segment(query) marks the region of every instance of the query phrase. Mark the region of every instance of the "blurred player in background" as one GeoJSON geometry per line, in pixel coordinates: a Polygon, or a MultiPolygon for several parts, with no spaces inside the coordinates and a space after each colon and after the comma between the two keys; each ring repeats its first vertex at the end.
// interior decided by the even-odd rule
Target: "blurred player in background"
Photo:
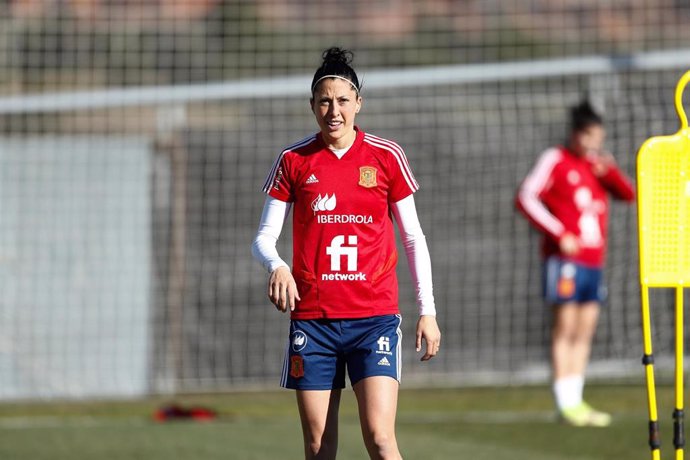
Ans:
{"type": "Polygon", "coordinates": [[[429,252],[418,218],[413,197],[418,186],[402,149],[396,143],[361,131],[353,122],[362,105],[359,79],[350,65],[352,52],[333,47],[323,52],[323,62],[312,79],[310,106],[321,131],[285,149],[274,163],[262,190],[268,194],[252,251],[269,273],[268,296],[279,311],[291,311],[290,335],[285,357],[281,386],[295,390],[302,426],[306,458],[332,459],[336,457],[338,430],[338,408],[346,370],[357,399],[364,442],[372,459],[401,459],[394,433],[401,362],[401,339],[396,270],[397,256],[393,220],[397,222],[416,289],[419,318],[416,330],[416,348],[419,352],[425,343],[423,361],[431,359],[439,350],[441,335],[436,321],[429,252]],[[293,211],[293,269],[278,256],[276,243],[291,207],[293,211]]]}
{"type": "Polygon", "coordinates": [[[630,180],[618,168],[611,154],[603,150],[605,130],[601,116],[585,101],[571,109],[569,138],[566,147],[554,147],[544,151],[518,190],[516,206],[543,235],[542,252],[544,259],[544,295],[554,314],[551,349],[554,397],[560,415],[565,422],[577,426],[608,426],[612,418],[609,414],[595,410],[583,400],[585,373],[599,316],[600,304],[605,300],[606,292],[602,277],[606,248],[609,196],[629,202],[634,201],[634,188],[630,180]]]}

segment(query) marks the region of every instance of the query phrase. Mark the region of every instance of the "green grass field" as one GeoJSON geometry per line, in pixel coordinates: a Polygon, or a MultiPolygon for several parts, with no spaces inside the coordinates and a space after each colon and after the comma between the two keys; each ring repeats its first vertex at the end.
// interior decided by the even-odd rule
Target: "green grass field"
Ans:
{"type": "MultiPolygon", "coordinates": [[[[284,391],[177,397],[174,402],[185,405],[204,405],[214,409],[222,415],[214,422],[191,422],[185,421],[158,423],[151,420],[151,413],[167,402],[161,398],[120,402],[0,404],[0,459],[7,460],[102,460],[128,459],[157,460],[302,459],[301,433],[292,391],[284,391]]],[[[586,397],[591,404],[614,413],[614,424],[608,428],[572,428],[558,423],[553,413],[550,391],[545,387],[527,387],[403,390],[400,395],[398,426],[399,443],[405,459],[540,460],[648,459],[647,434],[646,391],[643,384],[631,386],[587,386],[586,397]]],[[[352,391],[345,390],[341,406],[339,459],[367,459],[361,439],[352,391]]],[[[658,391],[662,429],[662,458],[672,458],[671,423],[673,388],[664,385],[658,391]]]]}

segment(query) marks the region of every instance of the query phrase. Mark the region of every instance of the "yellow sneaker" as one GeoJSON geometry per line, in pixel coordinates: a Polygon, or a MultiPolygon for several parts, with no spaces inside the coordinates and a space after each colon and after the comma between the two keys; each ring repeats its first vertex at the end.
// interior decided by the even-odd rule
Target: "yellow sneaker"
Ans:
{"type": "Polygon", "coordinates": [[[586,411],[588,411],[588,425],[596,427],[608,427],[611,423],[611,415],[605,412],[594,410],[590,405],[583,401],[581,406],[584,406],[586,411]]]}
{"type": "Polygon", "coordinates": [[[582,403],[578,405],[568,408],[562,409],[559,414],[562,421],[572,426],[580,427],[588,425],[589,421],[589,411],[585,405],[582,403]]]}
{"type": "Polygon", "coordinates": [[[572,426],[581,427],[585,426],[598,427],[608,427],[611,423],[611,415],[607,413],[595,410],[590,405],[583,401],[581,404],[570,408],[564,409],[560,411],[560,418],[566,423],[572,426]]]}

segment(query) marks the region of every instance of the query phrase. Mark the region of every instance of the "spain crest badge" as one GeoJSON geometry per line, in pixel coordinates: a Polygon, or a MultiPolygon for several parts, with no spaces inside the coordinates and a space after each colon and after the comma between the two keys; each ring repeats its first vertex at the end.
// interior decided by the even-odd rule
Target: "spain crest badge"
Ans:
{"type": "Polygon", "coordinates": [[[358,169],[360,170],[359,185],[368,188],[372,188],[377,186],[377,169],[371,166],[363,166],[358,169]]]}
{"type": "Polygon", "coordinates": [[[292,355],[291,358],[290,375],[294,378],[300,378],[304,376],[304,365],[303,358],[298,355],[292,355]]]}

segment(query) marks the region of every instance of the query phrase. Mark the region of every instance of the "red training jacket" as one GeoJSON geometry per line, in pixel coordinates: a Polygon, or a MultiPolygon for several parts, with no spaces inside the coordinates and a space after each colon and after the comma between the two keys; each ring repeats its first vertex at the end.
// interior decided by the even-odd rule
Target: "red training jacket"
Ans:
{"type": "Polygon", "coordinates": [[[593,169],[597,159],[593,157],[579,157],[562,146],[549,149],[542,153],[537,162],[519,188],[516,199],[516,206],[544,236],[542,242],[542,254],[545,258],[552,255],[564,256],[559,249],[559,240],[567,232],[574,234],[577,238],[581,248],[580,252],[567,258],[581,264],[597,268],[602,267],[605,261],[607,242],[608,212],[608,194],[610,193],[614,198],[630,202],[635,200],[635,191],[631,182],[613,163],[600,178],[594,174],[593,169]]]}

